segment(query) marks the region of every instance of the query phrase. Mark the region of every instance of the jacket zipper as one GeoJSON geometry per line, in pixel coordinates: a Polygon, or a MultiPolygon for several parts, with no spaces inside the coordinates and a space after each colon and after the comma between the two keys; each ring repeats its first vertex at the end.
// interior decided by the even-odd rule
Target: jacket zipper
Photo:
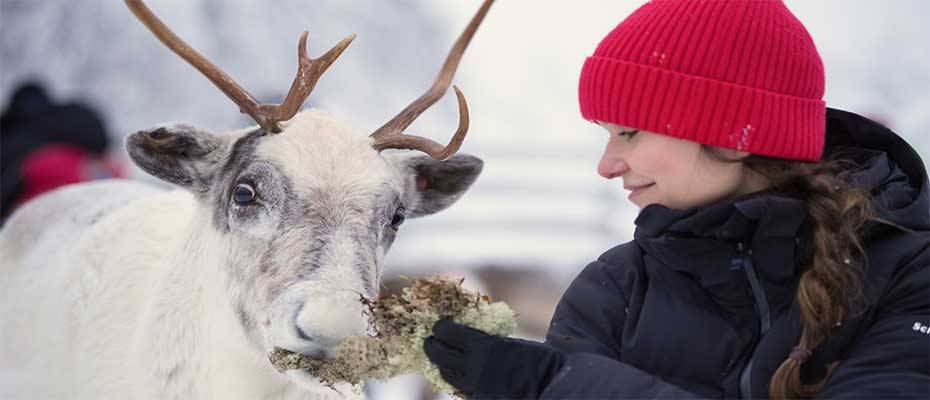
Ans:
{"type": "MultiPolygon", "coordinates": [[[[770,326],[770,312],[768,303],[751,260],[752,250],[748,249],[745,255],[741,254],[743,268],[752,291],[757,313],[759,314],[760,326],[760,334],[756,344],[761,340],[762,336],[766,333],[770,326]]],[[[745,399],[751,398],[751,371],[754,355],[751,355],[749,360],[740,375],[740,387],[741,397],[745,399]]],[[[738,249],[742,254],[743,244],[739,242],[738,249]]],[[[755,350],[755,345],[753,351],[755,350]]]]}

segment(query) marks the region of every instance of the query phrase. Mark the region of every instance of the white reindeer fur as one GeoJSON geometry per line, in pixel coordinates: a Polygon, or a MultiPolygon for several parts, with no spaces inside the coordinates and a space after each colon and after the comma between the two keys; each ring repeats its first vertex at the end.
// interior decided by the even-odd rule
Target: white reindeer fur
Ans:
{"type": "MultiPolygon", "coordinates": [[[[283,376],[270,366],[263,346],[288,340],[289,333],[267,324],[265,337],[249,337],[238,321],[229,299],[242,293],[231,293],[222,260],[248,257],[248,240],[260,241],[275,233],[275,221],[260,221],[261,228],[221,235],[211,227],[210,205],[186,190],[163,191],[141,183],[118,180],[71,185],[35,200],[16,212],[0,235],[0,399],[278,399],[359,396],[358,388],[337,385],[338,392],[307,376],[283,376]]],[[[313,110],[302,112],[285,127],[284,133],[263,138],[256,154],[285,166],[295,188],[305,190],[325,188],[332,196],[319,206],[340,211],[340,204],[351,204],[365,210],[386,190],[401,190],[409,176],[371,148],[370,138],[352,132],[324,114],[313,110]]],[[[348,267],[358,255],[348,243],[328,251],[319,273],[296,292],[318,295],[317,309],[300,317],[321,320],[314,328],[333,338],[362,333],[366,330],[358,301],[359,272],[348,267]],[[358,319],[345,318],[355,310],[359,306],[358,319]]],[[[377,283],[384,249],[377,249],[371,278],[377,283]]],[[[256,287],[272,284],[259,275],[248,277],[256,287]]],[[[345,225],[357,224],[350,210],[344,210],[345,225]]],[[[246,134],[245,130],[227,135],[233,138],[246,134]]],[[[286,260],[292,248],[277,256],[286,260]]],[[[294,237],[294,244],[307,239],[294,237]]]]}

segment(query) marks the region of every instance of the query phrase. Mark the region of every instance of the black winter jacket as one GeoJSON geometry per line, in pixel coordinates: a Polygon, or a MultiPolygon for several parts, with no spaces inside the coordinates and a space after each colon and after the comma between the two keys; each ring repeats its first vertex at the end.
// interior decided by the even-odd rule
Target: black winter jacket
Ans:
{"type": "MultiPolygon", "coordinates": [[[[799,264],[810,258],[810,224],[801,201],[762,191],[707,206],[675,211],[660,205],[648,205],[637,216],[634,240],[611,249],[589,264],[568,288],[555,311],[545,342],[569,354],[568,360],[545,389],[542,398],[767,398],[769,379],[797,343],[800,333],[799,313],[794,301],[799,264]]],[[[880,208],[879,216],[916,231],[909,233],[880,224],[870,224],[862,237],[868,259],[864,281],[865,306],[839,326],[832,337],[802,365],[802,379],[811,384],[826,375],[826,365],[838,360],[839,364],[817,397],[827,398],[930,398],[930,238],[930,197],[925,166],[915,151],[902,139],[883,126],[855,114],[828,109],[826,155],[844,148],[852,150],[857,166],[848,170],[848,182],[873,189],[873,204],[880,208]]]]}

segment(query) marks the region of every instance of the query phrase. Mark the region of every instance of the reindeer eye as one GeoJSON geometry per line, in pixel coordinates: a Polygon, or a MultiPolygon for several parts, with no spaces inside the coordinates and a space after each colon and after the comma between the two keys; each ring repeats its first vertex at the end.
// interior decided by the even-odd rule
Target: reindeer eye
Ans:
{"type": "Polygon", "coordinates": [[[395,212],[393,217],[391,221],[391,227],[396,229],[405,221],[405,217],[406,211],[404,207],[399,207],[395,212]]]}
{"type": "Polygon", "coordinates": [[[236,186],[233,197],[236,203],[241,204],[246,204],[255,200],[256,194],[255,190],[248,184],[241,183],[236,186]]]}

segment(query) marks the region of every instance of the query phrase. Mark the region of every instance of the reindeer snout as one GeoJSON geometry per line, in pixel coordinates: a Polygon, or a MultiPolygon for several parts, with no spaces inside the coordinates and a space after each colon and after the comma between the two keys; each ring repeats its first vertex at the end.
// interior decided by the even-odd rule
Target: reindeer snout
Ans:
{"type": "Polygon", "coordinates": [[[304,342],[302,353],[311,357],[319,359],[332,357],[333,351],[327,351],[327,347],[325,345],[325,341],[318,337],[314,337],[314,333],[309,333],[302,328],[298,321],[298,317],[303,309],[304,304],[301,304],[294,316],[293,323],[293,327],[298,340],[304,342]]]}
{"type": "Polygon", "coordinates": [[[367,334],[368,320],[364,312],[364,306],[358,299],[357,295],[333,293],[321,293],[311,290],[296,290],[285,294],[277,300],[270,311],[270,325],[266,328],[268,350],[280,347],[316,358],[328,358],[334,356],[336,347],[347,337],[367,334]]]}
{"type": "Polygon", "coordinates": [[[367,319],[364,315],[362,305],[357,298],[336,296],[329,295],[312,298],[301,305],[298,309],[294,319],[295,330],[298,338],[309,343],[329,349],[333,349],[347,337],[366,334],[367,328],[367,319]]]}

